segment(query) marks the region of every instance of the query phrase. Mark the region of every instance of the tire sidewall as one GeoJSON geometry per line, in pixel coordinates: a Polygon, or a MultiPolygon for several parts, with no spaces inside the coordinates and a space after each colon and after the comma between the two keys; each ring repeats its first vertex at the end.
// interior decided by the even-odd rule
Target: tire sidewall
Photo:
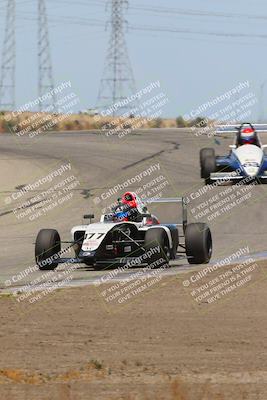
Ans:
{"type": "Polygon", "coordinates": [[[36,239],[35,248],[35,255],[36,263],[40,270],[53,270],[58,266],[58,262],[53,262],[48,264],[42,265],[41,263],[49,258],[51,258],[61,251],[61,242],[59,232],[53,229],[42,229],[38,234],[36,239]]]}
{"type": "Polygon", "coordinates": [[[212,254],[212,238],[210,230],[206,223],[193,223],[188,225],[185,231],[185,240],[186,254],[188,258],[188,262],[191,264],[204,264],[209,262],[212,254]]]}
{"type": "Polygon", "coordinates": [[[153,264],[153,263],[161,258],[163,258],[168,265],[171,257],[171,250],[169,245],[169,241],[165,230],[162,228],[158,227],[156,228],[151,228],[146,232],[144,246],[147,252],[148,251],[156,246],[160,246],[160,253],[152,256],[149,262],[149,264],[153,264]]]}

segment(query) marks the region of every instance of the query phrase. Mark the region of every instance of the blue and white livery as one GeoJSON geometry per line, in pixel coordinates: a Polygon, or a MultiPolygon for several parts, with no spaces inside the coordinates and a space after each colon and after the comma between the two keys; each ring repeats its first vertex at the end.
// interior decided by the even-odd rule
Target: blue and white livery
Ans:
{"type": "Polygon", "coordinates": [[[267,146],[262,144],[258,133],[261,132],[267,132],[267,125],[253,125],[249,123],[244,123],[240,126],[232,125],[226,125],[218,126],[215,133],[218,135],[225,133],[235,133],[235,139],[234,144],[229,146],[230,150],[229,154],[225,156],[216,156],[213,148],[205,148],[200,151],[200,155],[201,177],[204,178],[207,184],[220,180],[234,182],[232,181],[243,180],[248,183],[256,179],[261,183],[267,181],[267,156],[264,151],[267,146]]]}

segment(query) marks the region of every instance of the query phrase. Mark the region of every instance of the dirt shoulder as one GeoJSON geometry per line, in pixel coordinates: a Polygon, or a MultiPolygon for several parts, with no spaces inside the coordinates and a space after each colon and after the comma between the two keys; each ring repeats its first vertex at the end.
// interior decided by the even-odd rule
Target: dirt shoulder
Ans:
{"type": "MultiPolygon", "coordinates": [[[[189,288],[185,287],[184,279],[189,280],[195,273],[161,279],[154,288],[147,289],[145,293],[141,293],[132,301],[115,308],[107,308],[99,294],[99,289],[93,286],[57,291],[34,304],[20,304],[11,296],[0,296],[1,339],[0,356],[0,399],[10,400],[91,399],[177,399],[181,400],[232,399],[267,399],[267,319],[266,315],[267,287],[263,262],[255,280],[211,304],[206,299],[196,302],[189,288]]],[[[204,276],[200,285],[210,283],[211,276],[204,276]]]]}

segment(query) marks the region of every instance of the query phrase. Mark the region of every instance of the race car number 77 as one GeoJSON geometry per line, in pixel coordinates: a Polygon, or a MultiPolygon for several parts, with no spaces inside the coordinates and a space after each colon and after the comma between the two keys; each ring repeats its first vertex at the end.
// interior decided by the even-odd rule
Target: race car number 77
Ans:
{"type": "Polygon", "coordinates": [[[106,234],[104,233],[90,233],[86,235],[86,239],[90,239],[88,240],[92,239],[95,235],[97,235],[99,236],[94,239],[98,240],[106,234]]]}

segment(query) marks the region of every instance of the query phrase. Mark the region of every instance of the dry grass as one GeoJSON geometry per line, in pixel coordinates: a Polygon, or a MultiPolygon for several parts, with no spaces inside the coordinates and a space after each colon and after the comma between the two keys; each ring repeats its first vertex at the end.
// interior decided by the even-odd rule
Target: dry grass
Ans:
{"type": "MultiPolygon", "coordinates": [[[[175,400],[226,400],[230,399],[229,395],[224,394],[222,389],[213,389],[211,385],[207,382],[201,385],[197,386],[195,385],[193,386],[188,383],[186,384],[181,378],[177,378],[167,385],[165,390],[163,390],[163,393],[156,394],[152,394],[144,393],[143,396],[133,394],[120,397],[115,397],[111,400],[175,400]]],[[[239,389],[239,400],[248,400],[248,395],[241,386],[239,389]]],[[[232,397],[231,400],[235,400],[232,397]]]]}
{"type": "MultiPolygon", "coordinates": [[[[62,373],[58,373],[44,374],[40,372],[28,372],[17,369],[4,369],[0,370],[0,385],[23,385],[26,391],[26,387],[30,387],[50,384],[56,384],[59,389],[59,396],[56,400],[74,400],[72,384],[80,382],[86,384],[97,383],[108,387],[112,381],[112,377],[109,369],[102,367],[102,364],[95,360],[94,359],[78,370],[72,369],[62,373]]],[[[178,377],[174,379],[168,378],[167,382],[158,382],[155,378],[155,385],[146,385],[142,391],[138,390],[138,394],[123,394],[109,397],[110,400],[229,400],[229,394],[221,387],[215,389],[209,382],[198,384],[183,381],[183,379],[178,377]],[[159,390],[156,389],[158,384],[159,390]]],[[[238,390],[238,400],[248,400],[248,394],[240,384],[238,390]]],[[[122,384],[124,384],[124,375],[121,376],[122,384]]],[[[143,381],[138,379],[139,383],[143,381]]]]}
{"type": "Polygon", "coordinates": [[[90,361],[90,362],[79,369],[72,369],[62,373],[55,374],[46,374],[39,372],[31,372],[25,371],[18,369],[4,369],[0,370],[0,384],[10,384],[8,383],[35,385],[39,384],[54,383],[66,383],[78,381],[90,381],[96,379],[103,378],[109,374],[108,370],[102,367],[102,364],[95,360],[90,361]]]}
{"type": "MultiPolygon", "coordinates": [[[[57,131],[64,131],[73,130],[75,131],[95,129],[106,129],[106,130],[114,128],[125,129],[131,129],[138,127],[146,129],[149,128],[169,128],[176,127],[176,119],[157,119],[144,122],[143,120],[135,118],[131,119],[107,117],[96,117],[84,114],[74,114],[67,116],[55,114],[35,113],[26,112],[14,117],[9,113],[2,113],[0,116],[0,132],[12,132],[14,133],[23,131],[29,129],[29,131],[36,131],[47,123],[53,122],[53,125],[50,130],[57,131]],[[8,120],[4,117],[8,116],[8,120]]],[[[48,130],[46,127],[45,131],[48,130]]]]}

